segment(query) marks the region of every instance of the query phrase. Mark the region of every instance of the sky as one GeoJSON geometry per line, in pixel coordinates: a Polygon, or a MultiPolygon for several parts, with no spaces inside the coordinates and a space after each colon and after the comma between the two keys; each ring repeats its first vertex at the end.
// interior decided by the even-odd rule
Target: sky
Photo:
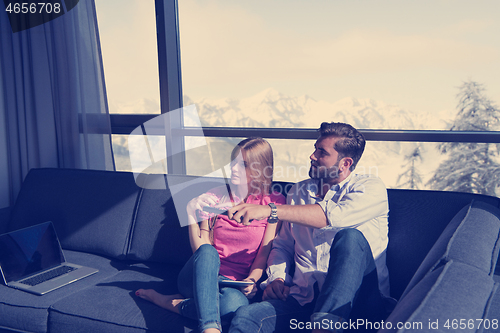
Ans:
{"type": "MultiPolygon", "coordinates": [[[[464,81],[471,80],[484,84],[487,96],[498,105],[500,101],[500,22],[497,18],[500,11],[500,1],[496,0],[404,0],[343,0],[272,0],[179,0],[179,12],[183,92],[193,100],[226,98],[239,99],[252,96],[270,87],[290,96],[308,95],[314,99],[332,102],[348,97],[367,98],[398,105],[411,112],[439,112],[456,108],[458,88],[464,81]]],[[[132,112],[159,112],[155,25],[153,0],[96,0],[107,88],[111,111],[132,112]]]]}

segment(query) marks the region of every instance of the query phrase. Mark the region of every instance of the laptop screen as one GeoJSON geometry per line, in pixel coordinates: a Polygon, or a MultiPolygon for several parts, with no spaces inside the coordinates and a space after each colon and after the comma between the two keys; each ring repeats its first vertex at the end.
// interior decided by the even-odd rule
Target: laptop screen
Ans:
{"type": "Polygon", "coordinates": [[[46,222],[41,224],[1,235],[0,236],[0,266],[6,282],[16,281],[24,277],[52,267],[58,266],[65,261],[53,226],[51,222],[46,222]]]}

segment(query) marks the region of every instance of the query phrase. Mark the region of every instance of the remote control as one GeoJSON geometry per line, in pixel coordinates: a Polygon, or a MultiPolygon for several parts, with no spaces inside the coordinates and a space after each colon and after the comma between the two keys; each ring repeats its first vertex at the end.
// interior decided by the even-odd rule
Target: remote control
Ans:
{"type": "Polygon", "coordinates": [[[208,206],[204,206],[206,207],[203,207],[203,211],[210,213],[225,215],[227,215],[228,214],[227,209],[221,208],[212,207],[208,206]]]}

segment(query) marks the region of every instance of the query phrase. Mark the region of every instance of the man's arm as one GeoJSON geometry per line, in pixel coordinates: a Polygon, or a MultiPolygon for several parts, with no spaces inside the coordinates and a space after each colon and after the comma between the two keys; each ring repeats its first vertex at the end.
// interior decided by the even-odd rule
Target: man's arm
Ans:
{"type": "MultiPolygon", "coordinates": [[[[325,213],[321,207],[317,204],[299,205],[290,205],[285,205],[277,206],[277,212],[279,220],[295,223],[314,228],[322,228],[328,225],[327,219],[325,213]]],[[[270,216],[271,212],[271,208],[268,206],[249,204],[242,204],[231,208],[228,212],[229,218],[233,219],[237,221],[241,221],[245,224],[250,224],[250,220],[255,219],[259,220],[270,216]]]]}
{"type": "MultiPolygon", "coordinates": [[[[379,178],[373,177],[367,177],[358,181],[349,187],[346,193],[338,203],[329,200],[325,201],[321,201],[316,204],[296,205],[284,205],[277,207],[277,213],[280,220],[291,222],[314,228],[322,228],[330,225],[337,227],[354,227],[372,219],[387,212],[387,191],[384,184],[379,178]]],[[[271,208],[267,206],[260,206],[248,204],[244,204],[233,207],[229,211],[229,217],[249,225],[251,219],[260,219],[268,217],[271,212],[271,208]]]]}

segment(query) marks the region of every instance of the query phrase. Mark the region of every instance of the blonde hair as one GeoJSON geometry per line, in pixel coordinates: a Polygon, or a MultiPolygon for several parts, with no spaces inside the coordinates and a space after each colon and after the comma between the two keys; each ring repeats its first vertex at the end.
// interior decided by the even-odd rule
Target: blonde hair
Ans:
{"type": "Polygon", "coordinates": [[[273,177],[273,152],[269,143],[265,139],[253,137],[242,140],[233,150],[231,154],[231,160],[235,160],[238,155],[241,151],[246,167],[246,172],[250,179],[248,194],[258,195],[260,194],[263,196],[270,194],[273,177]]]}

